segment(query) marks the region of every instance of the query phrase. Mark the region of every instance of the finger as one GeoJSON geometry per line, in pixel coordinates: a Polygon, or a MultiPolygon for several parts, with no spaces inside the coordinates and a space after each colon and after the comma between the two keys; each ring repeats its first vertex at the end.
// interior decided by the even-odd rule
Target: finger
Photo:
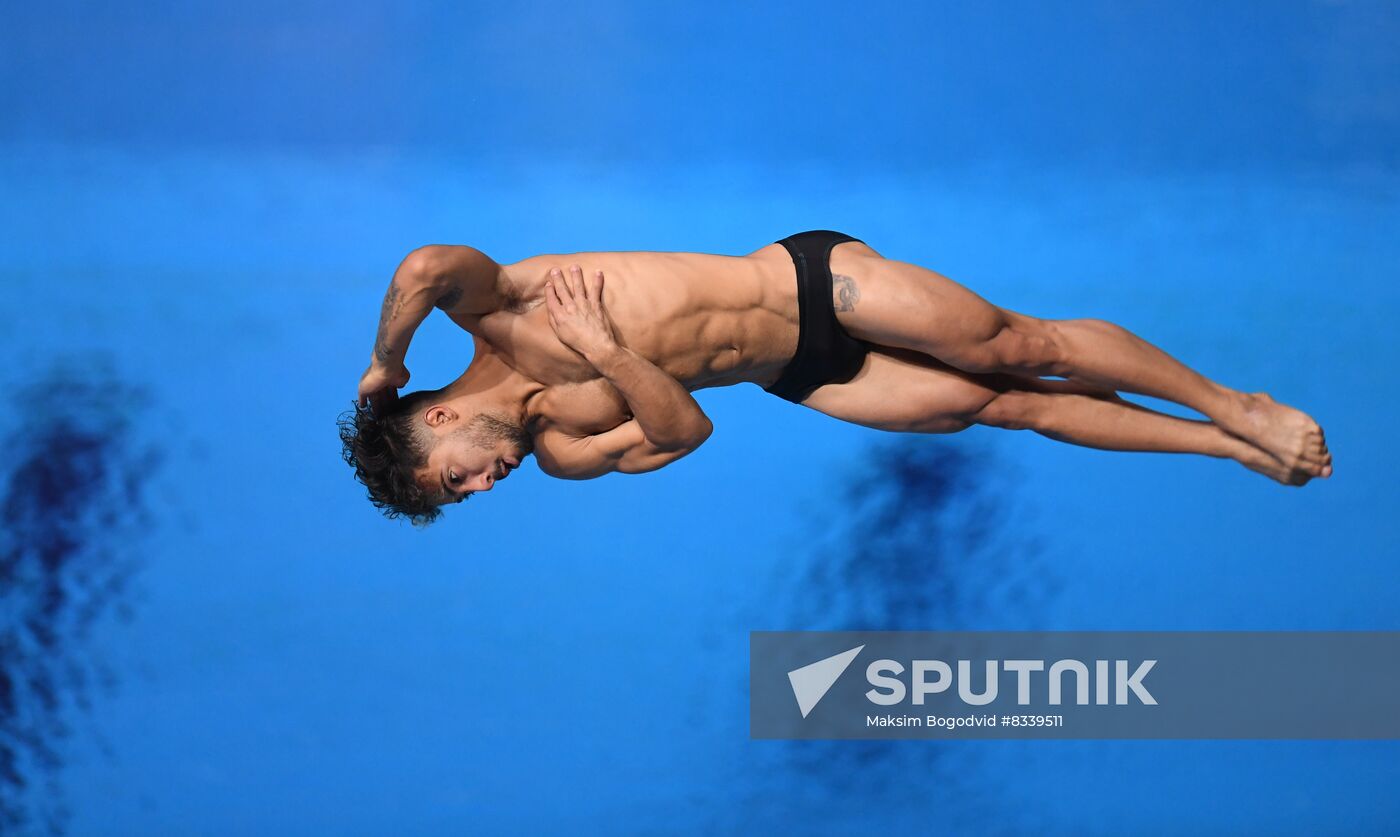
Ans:
{"type": "Polygon", "coordinates": [[[556,268],[551,270],[550,276],[553,283],[562,303],[571,296],[571,290],[567,285],[563,272],[556,268]]]}
{"type": "Polygon", "coordinates": [[[576,264],[571,267],[571,278],[576,280],[579,290],[580,299],[591,302],[597,298],[593,293],[590,283],[579,265],[576,264]]]}
{"type": "Polygon", "coordinates": [[[602,281],[603,274],[601,270],[597,270],[585,281],[585,290],[589,299],[601,303],[602,281]]]}
{"type": "Polygon", "coordinates": [[[550,281],[546,283],[546,291],[545,296],[548,308],[552,316],[556,309],[562,309],[563,303],[559,295],[558,289],[554,282],[550,281]]]}
{"type": "Polygon", "coordinates": [[[582,287],[582,272],[580,267],[576,264],[570,266],[569,270],[565,277],[566,282],[570,292],[577,302],[581,302],[584,298],[584,291],[582,287]]]}
{"type": "Polygon", "coordinates": [[[571,314],[575,313],[574,298],[572,290],[563,278],[557,278],[553,283],[553,288],[558,300],[559,307],[561,312],[571,314]]]}

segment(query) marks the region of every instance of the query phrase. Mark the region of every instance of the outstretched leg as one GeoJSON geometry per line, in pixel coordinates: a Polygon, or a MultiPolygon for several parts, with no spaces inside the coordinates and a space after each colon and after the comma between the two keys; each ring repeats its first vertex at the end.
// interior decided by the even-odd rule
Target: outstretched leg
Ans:
{"type": "Polygon", "coordinates": [[[1074,388],[1050,389],[1039,386],[1058,382],[1027,382],[1032,388],[1003,390],[973,417],[978,424],[1010,429],[1029,429],[1057,441],[1106,450],[1200,454],[1220,458],[1228,458],[1284,484],[1303,485],[1314,476],[1307,469],[1287,468],[1266,452],[1236,436],[1226,432],[1212,422],[1184,419],[1160,413],[1118,398],[1115,394],[1074,388]]]}
{"type": "Polygon", "coordinates": [[[1027,377],[1058,376],[1103,389],[1138,393],[1168,400],[1201,412],[1220,428],[1267,452],[1288,472],[1300,470],[1312,476],[1330,476],[1331,461],[1321,429],[1310,417],[1261,393],[1243,394],[1210,380],[1120,326],[1096,319],[1044,320],[999,308],[962,286],[924,267],[836,248],[831,264],[842,299],[836,315],[852,335],[877,344],[921,351],[962,370],[979,374],[1001,373],[1027,377]]]}
{"type": "Polygon", "coordinates": [[[1187,406],[1211,418],[1218,427],[1265,450],[1290,471],[1301,470],[1313,476],[1330,475],[1330,458],[1321,429],[1305,413],[1278,403],[1265,393],[1243,394],[1214,382],[1118,325],[1096,319],[1041,320],[998,308],[1004,320],[1004,328],[983,351],[999,356],[999,362],[1031,374],[1058,375],[1093,386],[1146,394],[1187,406]]]}
{"type": "Polygon", "coordinates": [[[1305,471],[1287,468],[1264,451],[1208,422],[1174,418],[1121,400],[1114,393],[1068,381],[1041,380],[1005,375],[977,375],[957,370],[921,352],[880,347],[870,352],[860,372],[848,382],[821,386],[803,401],[803,405],[848,422],[887,431],[929,433],[954,433],[976,424],[1012,429],[1031,429],[1052,439],[1106,450],[1190,453],[1231,458],[1282,483],[1301,485],[1313,476],[1305,471]]]}

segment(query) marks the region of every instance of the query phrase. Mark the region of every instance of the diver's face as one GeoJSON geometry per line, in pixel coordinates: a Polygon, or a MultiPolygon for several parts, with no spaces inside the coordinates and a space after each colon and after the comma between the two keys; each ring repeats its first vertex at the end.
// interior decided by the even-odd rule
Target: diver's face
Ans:
{"type": "Polygon", "coordinates": [[[427,464],[419,473],[420,484],[440,496],[440,504],[460,502],[475,492],[491,490],[497,482],[508,476],[530,452],[530,441],[521,428],[516,428],[488,415],[476,415],[465,427],[458,421],[455,427],[445,427],[435,433],[438,441],[428,456],[427,464]]]}

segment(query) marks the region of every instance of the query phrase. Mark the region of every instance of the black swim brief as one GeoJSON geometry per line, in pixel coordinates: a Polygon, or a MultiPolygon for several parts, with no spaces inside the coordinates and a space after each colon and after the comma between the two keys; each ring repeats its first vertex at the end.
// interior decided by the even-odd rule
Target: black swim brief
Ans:
{"type": "Polygon", "coordinates": [[[798,404],[821,385],[848,381],[858,372],[868,351],[868,344],[850,336],[838,321],[833,305],[833,279],[829,265],[830,250],[838,243],[861,240],[842,233],[828,230],[812,230],[790,236],[779,241],[792,255],[796,270],[799,313],[799,335],[795,354],[774,383],[764,390],[798,404]]]}

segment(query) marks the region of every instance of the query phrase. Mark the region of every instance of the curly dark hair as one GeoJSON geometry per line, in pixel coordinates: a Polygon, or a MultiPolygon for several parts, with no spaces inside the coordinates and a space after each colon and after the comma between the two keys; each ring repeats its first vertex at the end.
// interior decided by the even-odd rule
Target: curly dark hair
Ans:
{"type": "Polygon", "coordinates": [[[430,448],[424,441],[425,429],[415,425],[416,410],[437,393],[429,389],[402,396],[380,416],[369,407],[357,404],[339,417],[337,422],[343,447],[342,457],[355,471],[355,478],[367,488],[370,501],[390,519],[406,518],[415,526],[426,526],[441,516],[435,496],[423,490],[414,477],[415,471],[425,465],[430,448]]]}

